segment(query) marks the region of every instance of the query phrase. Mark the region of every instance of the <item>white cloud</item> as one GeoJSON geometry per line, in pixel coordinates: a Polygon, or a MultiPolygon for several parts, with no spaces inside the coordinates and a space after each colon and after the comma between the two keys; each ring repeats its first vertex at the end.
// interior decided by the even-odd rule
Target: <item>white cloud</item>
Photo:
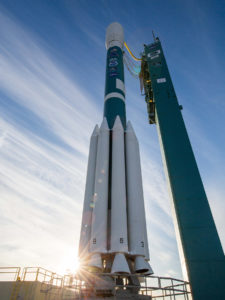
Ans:
{"type": "Polygon", "coordinates": [[[65,252],[73,246],[75,254],[78,242],[83,198],[89,138],[99,112],[89,95],[84,93],[69,77],[65,70],[40,46],[32,35],[11,19],[0,13],[0,36],[2,41],[1,45],[0,64],[1,69],[0,78],[0,89],[9,98],[18,103],[21,110],[33,112],[33,118],[38,118],[42,132],[38,129],[32,127],[32,122],[24,125],[23,116],[15,114],[15,120],[10,111],[10,107],[1,114],[0,126],[1,130],[0,142],[1,152],[0,156],[1,172],[0,188],[1,196],[1,223],[1,265],[34,265],[38,264],[55,270],[58,262],[65,252]],[[57,143],[49,141],[44,129],[63,141],[57,143]]]}
{"type": "Polygon", "coordinates": [[[87,153],[87,149],[84,145],[88,138],[89,133],[92,127],[93,121],[99,113],[98,109],[94,105],[90,98],[90,94],[85,94],[67,76],[47,53],[36,44],[35,39],[15,24],[5,16],[1,14],[0,31],[2,43],[1,46],[0,65],[1,69],[0,78],[0,89],[20,104],[35,113],[51,130],[68,144],[83,153],[87,153]],[[83,135],[78,134],[83,130],[83,135]]]}

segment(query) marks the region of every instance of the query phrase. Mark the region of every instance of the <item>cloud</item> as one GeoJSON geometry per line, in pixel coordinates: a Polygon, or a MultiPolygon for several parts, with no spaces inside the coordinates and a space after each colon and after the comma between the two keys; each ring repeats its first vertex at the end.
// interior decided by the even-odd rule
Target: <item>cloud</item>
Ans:
{"type": "Polygon", "coordinates": [[[93,127],[93,120],[99,115],[99,111],[89,95],[79,88],[62,67],[38,42],[36,38],[6,14],[0,13],[0,35],[2,42],[0,48],[1,52],[0,57],[0,86],[1,92],[0,147],[1,179],[0,183],[1,201],[1,265],[34,265],[39,264],[53,269],[57,269],[57,262],[66,250],[74,247],[74,257],[78,242],[83,198],[89,138],[93,127]]]}
{"type": "Polygon", "coordinates": [[[1,47],[0,66],[1,66],[0,85],[1,90],[21,105],[28,109],[38,116],[49,128],[69,145],[82,152],[87,153],[87,150],[83,143],[87,140],[89,132],[83,129],[83,124],[89,131],[93,124],[89,115],[97,115],[100,113],[91,100],[89,95],[84,93],[75,83],[68,78],[65,71],[63,72],[54,60],[36,43],[35,39],[4,15],[1,14],[0,32],[2,41],[1,47]],[[81,130],[85,131],[82,136],[78,134],[81,130]]]}

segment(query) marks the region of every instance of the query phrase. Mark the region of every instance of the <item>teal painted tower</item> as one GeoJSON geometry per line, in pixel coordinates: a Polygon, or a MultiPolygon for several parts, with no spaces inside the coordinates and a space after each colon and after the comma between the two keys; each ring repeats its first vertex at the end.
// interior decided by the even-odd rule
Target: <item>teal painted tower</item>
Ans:
{"type": "Polygon", "coordinates": [[[110,130],[113,126],[115,120],[118,114],[125,130],[126,126],[125,98],[124,72],[123,55],[124,34],[122,26],[118,23],[111,23],[107,29],[106,36],[106,47],[107,51],[106,70],[105,88],[104,109],[104,117],[106,117],[110,130]]]}
{"type": "Polygon", "coordinates": [[[225,299],[225,258],[203,185],[192,149],[185,126],[181,112],[181,106],[179,106],[163,52],[159,39],[155,39],[155,43],[145,46],[142,63],[142,67],[145,81],[146,100],[148,107],[150,123],[156,122],[161,144],[161,149],[171,193],[172,203],[174,214],[174,220],[182,266],[186,279],[190,282],[193,298],[195,300],[220,300],[225,299]]]}

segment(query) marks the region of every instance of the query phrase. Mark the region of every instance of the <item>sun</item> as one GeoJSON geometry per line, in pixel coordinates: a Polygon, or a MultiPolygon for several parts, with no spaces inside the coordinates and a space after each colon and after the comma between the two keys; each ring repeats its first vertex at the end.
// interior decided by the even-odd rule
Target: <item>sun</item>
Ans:
{"type": "Polygon", "coordinates": [[[57,268],[59,274],[65,275],[66,274],[74,274],[79,270],[80,264],[78,257],[76,253],[73,248],[68,248],[64,253],[61,259],[57,268]]]}

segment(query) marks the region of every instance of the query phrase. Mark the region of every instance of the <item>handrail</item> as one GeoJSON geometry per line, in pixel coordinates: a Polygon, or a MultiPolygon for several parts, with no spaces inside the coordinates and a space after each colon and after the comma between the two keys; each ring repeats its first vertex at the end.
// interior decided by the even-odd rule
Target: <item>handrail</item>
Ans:
{"type": "Polygon", "coordinates": [[[39,267],[25,267],[23,270],[22,276],[22,280],[25,281],[29,280],[34,281],[38,281],[42,282],[45,281],[51,281],[52,284],[58,285],[62,285],[63,276],[61,276],[49,270],[39,267]]]}
{"type": "MultiPolygon", "coordinates": [[[[113,295],[114,295],[120,291],[125,291],[134,288],[127,279],[133,277],[143,277],[146,279],[144,283],[136,287],[138,289],[138,293],[144,295],[150,295],[153,299],[160,298],[167,299],[167,297],[173,297],[173,299],[179,299],[175,296],[183,296],[182,300],[183,299],[187,300],[189,299],[188,295],[190,295],[189,283],[182,280],[169,277],[162,277],[138,274],[122,274],[100,273],[94,273],[86,272],[82,275],[78,276],[70,275],[64,276],[64,288],[69,288],[70,292],[73,290],[76,295],[79,295],[92,292],[95,293],[96,291],[96,286],[92,283],[101,279],[104,281],[104,276],[108,277],[109,275],[113,280],[112,285],[110,288],[113,295]],[[115,278],[122,278],[126,279],[123,285],[117,283],[115,278]],[[92,278],[88,283],[84,280],[85,278],[92,278]],[[168,284],[168,281],[171,281],[171,284],[168,284]]],[[[57,286],[49,288],[49,284],[45,282],[42,286],[42,292],[49,292],[49,294],[55,294],[61,292],[57,286]]],[[[109,289],[106,282],[106,291],[109,289]]],[[[104,288],[104,282],[103,285],[104,288]]]]}
{"type": "Polygon", "coordinates": [[[16,280],[20,280],[20,276],[21,268],[19,267],[0,267],[0,274],[15,274],[14,278],[15,282],[16,280]]]}
{"type": "Polygon", "coordinates": [[[150,295],[154,299],[160,298],[167,299],[167,296],[176,300],[176,296],[183,296],[185,300],[188,300],[188,295],[190,295],[190,287],[188,282],[170,277],[163,277],[139,274],[122,274],[100,273],[92,273],[83,270],[79,273],[75,274],[61,276],[49,270],[39,267],[24,267],[21,278],[20,277],[21,267],[0,267],[0,274],[15,274],[15,277],[13,281],[21,281],[21,285],[25,281],[37,281],[42,283],[40,292],[52,294],[52,293],[59,294],[68,289],[77,295],[80,295],[84,293],[88,293],[91,291],[95,292],[96,289],[93,282],[98,281],[99,279],[103,280],[104,285],[104,276],[113,278],[112,285],[110,288],[114,294],[127,289],[132,289],[135,287],[130,284],[129,278],[136,277],[140,278],[141,277],[145,279],[141,285],[136,287],[139,294],[150,295]],[[123,285],[117,283],[117,278],[122,278],[124,283],[123,285]],[[93,278],[87,282],[84,278],[93,278]]]}

